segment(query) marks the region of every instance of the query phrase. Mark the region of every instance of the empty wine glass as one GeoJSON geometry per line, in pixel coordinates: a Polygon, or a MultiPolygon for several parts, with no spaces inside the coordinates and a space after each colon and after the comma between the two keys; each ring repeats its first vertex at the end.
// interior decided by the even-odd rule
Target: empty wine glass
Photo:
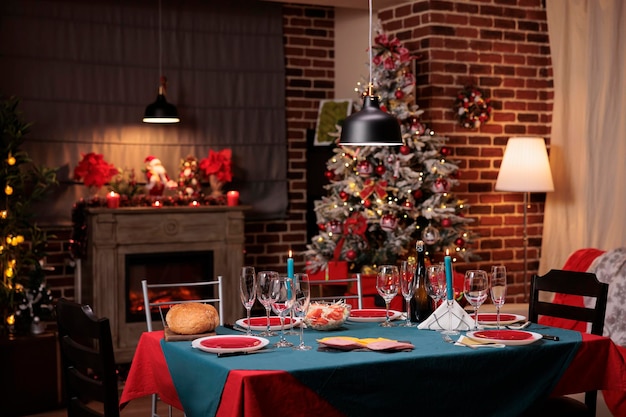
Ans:
{"type": "Polygon", "coordinates": [[[279,294],[272,292],[272,281],[279,277],[279,273],[275,271],[262,271],[257,273],[257,298],[264,307],[266,311],[267,319],[267,327],[265,331],[259,333],[259,335],[268,337],[272,336],[276,336],[276,333],[271,330],[270,325],[270,320],[271,304],[276,300],[272,297],[275,297],[279,294]]]}
{"type": "Polygon", "coordinates": [[[496,308],[496,318],[497,328],[500,329],[500,310],[505,301],[507,291],[506,272],[506,267],[501,265],[492,267],[490,288],[491,296],[492,301],[496,308]]]}
{"type": "Polygon", "coordinates": [[[279,317],[281,325],[281,329],[279,341],[274,344],[274,346],[280,348],[293,346],[293,344],[285,339],[284,324],[286,314],[290,311],[293,306],[293,301],[295,296],[292,288],[293,286],[293,279],[285,276],[279,276],[279,277],[272,279],[271,288],[272,286],[271,307],[272,309],[279,317]]]}
{"type": "Polygon", "coordinates": [[[246,335],[252,335],[251,328],[251,310],[256,299],[256,277],[255,268],[250,266],[245,266],[241,268],[239,284],[240,295],[241,301],[245,308],[247,313],[247,328],[246,335]]]}
{"type": "Polygon", "coordinates": [[[391,300],[397,295],[400,283],[400,274],[397,266],[391,265],[383,265],[378,268],[376,287],[380,296],[384,299],[386,307],[386,320],[379,325],[383,327],[394,327],[390,320],[389,313],[389,308],[391,300]]]}
{"type": "Polygon", "coordinates": [[[445,269],[443,264],[434,264],[427,267],[427,290],[429,295],[435,302],[435,310],[439,305],[440,301],[446,296],[446,286],[445,269]]]}
{"type": "Polygon", "coordinates": [[[294,276],[294,302],[292,310],[297,317],[302,319],[299,324],[300,328],[300,343],[292,348],[296,350],[309,350],[313,347],[305,345],[303,339],[304,319],[308,310],[310,302],[310,287],[308,275],[304,273],[296,273],[294,276]]]}
{"type": "Polygon", "coordinates": [[[475,318],[474,330],[478,330],[478,312],[479,308],[484,302],[488,296],[489,286],[487,274],[484,270],[469,270],[465,272],[464,283],[464,295],[466,299],[474,308],[474,320],[475,318]]]}
{"type": "Polygon", "coordinates": [[[400,267],[400,284],[402,295],[405,301],[406,307],[406,319],[404,324],[399,325],[403,327],[415,327],[416,325],[411,322],[411,315],[410,302],[414,294],[415,280],[415,265],[407,261],[402,261],[400,267]]]}

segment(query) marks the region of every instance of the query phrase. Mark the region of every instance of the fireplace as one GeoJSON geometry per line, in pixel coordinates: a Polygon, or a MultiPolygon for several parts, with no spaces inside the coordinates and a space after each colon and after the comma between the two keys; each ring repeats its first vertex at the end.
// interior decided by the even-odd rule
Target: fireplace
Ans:
{"type": "MultiPolygon", "coordinates": [[[[138,322],[145,322],[145,312],[141,281],[146,278],[150,284],[199,282],[216,280],[213,275],[213,251],[198,251],[197,252],[133,254],[126,255],[125,265],[126,307],[125,319],[127,323],[138,322]]],[[[218,294],[214,293],[214,287],[209,288],[204,287],[176,287],[156,292],[150,291],[148,297],[151,302],[165,302],[173,300],[191,300],[217,298],[218,294]]],[[[161,322],[157,307],[152,313],[153,321],[161,322]]]]}
{"type": "Polygon", "coordinates": [[[243,263],[244,227],[243,207],[209,206],[205,207],[139,207],[112,209],[100,208],[89,208],[87,217],[88,237],[87,257],[83,261],[76,281],[77,297],[81,302],[90,304],[98,316],[108,317],[111,322],[116,360],[121,364],[131,360],[140,335],[146,330],[145,317],[142,304],[137,308],[137,296],[142,300],[140,281],[144,279],[154,282],[176,279],[188,281],[214,279],[219,275],[223,276],[224,322],[233,322],[245,314],[238,295],[238,280],[239,270],[243,263]]]}

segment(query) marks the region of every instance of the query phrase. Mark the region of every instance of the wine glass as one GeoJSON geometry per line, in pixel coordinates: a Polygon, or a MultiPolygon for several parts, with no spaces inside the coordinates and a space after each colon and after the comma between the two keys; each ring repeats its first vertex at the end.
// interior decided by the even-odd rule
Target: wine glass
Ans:
{"type": "Polygon", "coordinates": [[[378,268],[376,287],[380,296],[384,299],[386,307],[386,320],[379,325],[383,327],[394,327],[389,318],[389,308],[391,300],[397,295],[400,283],[400,274],[397,266],[391,265],[383,265],[378,268]]]}
{"type": "Polygon", "coordinates": [[[416,327],[411,321],[411,315],[410,302],[414,294],[415,280],[415,265],[407,261],[402,261],[400,267],[400,284],[402,295],[405,301],[406,307],[406,321],[399,326],[404,327],[416,327]]]}
{"type": "Polygon", "coordinates": [[[309,350],[313,347],[305,345],[303,340],[304,318],[308,310],[310,302],[310,287],[308,274],[303,273],[296,273],[294,276],[294,302],[292,310],[297,317],[301,318],[301,322],[299,323],[300,329],[300,343],[292,348],[296,350],[309,350]]]}
{"type": "Polygon", "coordinates": [[[439,305],[440,301],[445,297],[446,293],[446,281],[444,268],[443,264],[434,264],[427,267],[427,290],[429,295],[435,302],[435,310],[439,305]]]}
{"type": "Polygon", "coordinates": [[[491,297],[492,301],[496,308],[496,318],[497,328],[500,329],[500,310],[505,301],[507,291],[506,272],[506,267],[502,265],[498,266],[493,266],[491,272],[491,280],[490,287],[491,297]]]}
{"type": "Polygon", "coordinates": [[[250,266],[245,266],[241,268],[239,284],[240,295],[241,301],[245,308],[247,313],[247,329],[246,333],[248,336],[252,335],[251,328],[251,310],[256,299],[256,277],[255,268],[250,266]]]}
{"type": "Polygon", "coordinates": [[[270,328],[270,320],[271,304],[276,300],[272,298],[278,295],[272,291],[272,281],[279,277],[279,273],[275,271],[262,271],[257,273],[257,291],[256,289],[257,298],[264,307],[266,311],[267,319],[267,327],[265,331],[259,333],[259,335],[268,337],[277,335],[270,328]]]}
{"type": "Polygon", "coordinates": [[[275,347],[280,348],[293,346],[293,344],[285,339],[284,324],[285,316],[292,308],[295,295],[293,289],[293,279],[285,276],[280,276],[276,278],[273,278],[271,284],[272,298],[271,307],[275,314],[279,316],[281,325],[281,329],[279,341],[274,344],[275,347]]]}
{"type": "Polygon", "coordinates": [[[474,320],[475,318],[474,330],[478,330],[478,312],[479,308],[485,301],[488,295],[489,285],[486,271],[482,270],[469,270],[465,272],[464,283],[464,295],[466,299],[474,308],[474,320]]]}

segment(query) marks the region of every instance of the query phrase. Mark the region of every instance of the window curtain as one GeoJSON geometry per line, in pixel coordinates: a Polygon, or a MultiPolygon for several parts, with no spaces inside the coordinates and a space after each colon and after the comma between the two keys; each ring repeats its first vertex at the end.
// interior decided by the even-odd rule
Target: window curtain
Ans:
{"type": "Polygon", "coordinates": [[[556,191],[547,195],[544,222],[542,250],[539,269],[541,273],[562,267],[570,253],[581,248],[591,247],[608,250],[624,246],[626,242],[626,162],[626,70],[626,3],[622,0],[548,0],[546,6],[554,80],[554,107],[550,148],[550,160],[556,191]]]}
{"type": "Polygon", "coordinates": [[[34,123],[24,148],[36,163],[58,168],[62,185],[40,214],[45,221],[55,224],[69,223],[73,202],[92,193],[84,185],[73,181],[73,171],[84,153],[97,152],[119,169],[134,169],[140,182],[144,182],[144,161],[148,155],[161,159],[171,179],[177,180],[181,160],[189,155],[201,160],[212,150],[232,149],[234,180],[224,188],[240,190],[240,204],[252,205],[247,218],[282,218],[287,207],[285,79],[281,5],[250,0],[212,1],[190,0],[161,0],[162,19],[159,24],[159,2],[143,0],[105,1],[50,0],[3,0],[0,6],[0,95],[20,97],[24,119],[34,123]],[[150,125],[141,122],[145,107],[157,97],[160,74],[168,78],[167,100],[176,105],[182,120],[179,125],[150,125]]]}

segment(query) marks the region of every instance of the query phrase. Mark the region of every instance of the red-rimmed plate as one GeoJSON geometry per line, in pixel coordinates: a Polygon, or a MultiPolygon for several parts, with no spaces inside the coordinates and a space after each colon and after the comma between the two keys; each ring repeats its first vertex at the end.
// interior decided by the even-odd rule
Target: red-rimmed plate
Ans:
{"type": "MultiPolygon", "coordinates": [[[[386,309],[351,309],[350,314],[347,320],[355,322],[380,322],[385,321],[386,317],[386,309]]],[[[390,320],[394,320],[399,318],[403,313],[393,310],[389,310],[389,316],[390,320]]]]}
{"type": "MultiPolygon", "coordinates": [[[[251,330],[256,331],[265,331],[267,328],[267,316],[261,317],[250,317],[250,324],[251,330]]],[[[277,331],[281,329],[280,317],[276,316],[270,316],[270,330],[277,331]]],[[[289,317],[285,317],[285,323],[284,328],[289,329],[295,326],[300,320],[294,318],[293,320],[289,317]]],[[[248,318],[244,318],[236,321],[236,324],[240,327],[246,329],[248,328],[248,318]]]]}
{"type": "MultiPolygon", "coordinates": [[[[500,325],[509,325],[518,322],[526,321],[526,317],[521,315],[506,313],[500,313],[500,325]]],[[[479,313],[478,318],[479,324],[488,325],[497,325],[497,313],[479,313]]],[[[473,313],[469,315],[474,320],[474,315],[473,313]]]]}
{"type": "Polygon", "coordinates": [[[499,343],[507,345],[525,345],[533,343],[542,338],[542,335],[537,333],[517,330],[503,330],[486,330],[472,331],[467,333],[467,337],[471,338],[478,341],[487,342],[499,343]]]}
{"type": "Polygon", "coordinates": [[[249,352],[261,349],[269,344],[269,340],[261,337],[240,335],[221,335],[217,336],[209,336],[192,340],[192,347],[208,352],[213,353],[249,352]]]}

